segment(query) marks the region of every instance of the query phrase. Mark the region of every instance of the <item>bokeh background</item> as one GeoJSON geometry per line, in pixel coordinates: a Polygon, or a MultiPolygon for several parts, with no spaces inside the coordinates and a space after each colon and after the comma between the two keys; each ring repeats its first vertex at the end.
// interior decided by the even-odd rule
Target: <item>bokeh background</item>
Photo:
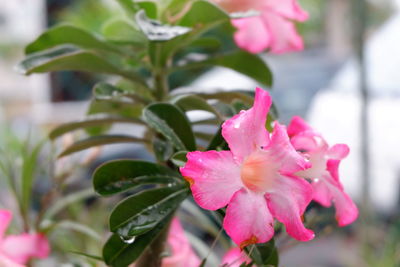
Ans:
{"type": "MultiPolygon", "coordinates": [[[[310,19],[297,27],[305,39],[306,49],[302,52],[279,55],[263,54],[274,74],[273,98],[279,110],[279,119],[287,124],[293,115],[300,115],[309,120],[310,124],[321,132],[331,144],[346,143],[351,147],[351,153],[341,166],[341,178],[347,192],[356,200],[362,212],[356,225],[339,230],[335,229],[314,241],[300,246],[287,248],[282,254],[282,266],[400,266],[400,76],[400,0],[367,0],[365,10],[360,9],[363,1],[333,0],[300,0],[301,5],[310,13],[310,19]],[[364,36],[364,42],[360,43],[356,36],[364,36]]],[[[23,140],[27,138],[42,139],[53,125],[83,118],[91,95],[91,88],[101,77],[86,73],[68,72],[34,75],[27,77],[20,75],[15,67],[23,57],[24,46],[35,38],[45,29],[61,22],[77,25],[98,33],[104,21],[120,15],[122,11],[113,0],[0,0],[0,144],[8,149],[14,149],[8,145],[14,139],[23,140]]],[[[187,82],[198,88],[233,88],[250,90],[258,85],[236,73],[224,69],[216,68],[200,77],[191,77],[187,82]]],[[[132,145],[114,145],[101,150],[97,156],[97,164],[108,159],[122,156],[151,159],[143,147],[132,145]]],[[[78,175],[88,180],[95,164],[84,168],[78,175]]]]}

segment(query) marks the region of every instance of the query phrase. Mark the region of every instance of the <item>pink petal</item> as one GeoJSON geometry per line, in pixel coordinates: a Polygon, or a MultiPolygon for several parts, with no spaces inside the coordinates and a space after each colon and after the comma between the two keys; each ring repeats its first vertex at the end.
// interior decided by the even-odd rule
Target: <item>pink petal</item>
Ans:
{"type": "Polygon", "coordinates": [[[344,144],[337,144],[335,145],[329,149],[327,154],[330,159],[342,160],[343,159],[349,154],[350,150],[348,146],[344,144]]]}
{"type": "Polygon", "coordinates": [[[242,161],[256,149],[267,145],[269,141],[269,134],[266,129],[265,126],[267,114],[272,102],[271,98],[268,92],[256,87],[255,99],[253,107],[246,111],[242,111],[237,115],[226,121],[222,126],[222,135],[227,142],[234,156],[240,161],[242,161]]]}
{"type": "Polygon", "coordinates": [[[50,250],[49,244],[47,238],[42,234],[37,233],[35,234],[29,234],[25,233],[20,235],[10,235],[6,237],[1,245],[1,251],[11,259],[16,262],[21,264],[25,264],[32,258],[45,258],[49,256],[50,250]]]}
{"type": "Polygon", "coordinates": [[[353,222],[357,219],[358,215],[358,208],[349,196],[344,192],[343,187],[339,180],[338,173],[338,169],[340,162],[339,160],[328,160],[327,165],[327,169],[330,175],[331,176],[324,177],[324,179],[320,181],[324,182],[330,192],[331,199],[334,203],[336,211],[336,218],[338,222],[339,226],[344,226],[349,224],[353,222]],[[332,177],[332,179],[329,178],[332,177]]]}
{"type": "Polygon", "coordinates": [[[298,34],[295,27],[294,23],[273,12],[264,12],[261,16],[263,20],[265,25],[267,25],[269,34],[271,39],[269,48],[271,53],[279,54],[289,52],[296,51],[300,51],[304,49],[303,39],[298,34]]]}
{"type": "Polygon", "coordinates": [[[200,260],[197,256],[193,251],[188,240],[180,223],[178,219],[174,218],[172,222],[167,242],[171,249],[171,254],[173,255],[163,258],[162,263],[162,267],[198,267],[200,264],[200,260]]]}
{"type": "Polygon", "coordinates": [[[259,0],[212,0],[212,1],[224,9],[229,12],[244,12],[246,11],[259,9],[263,6],[263,2],[259,0]]]}
{"type": "Polygon", "coordinates": [[[3,238],[6,231],[12,219],[12,213],[8,210],[3,209],[1,210],[0,211],[0,240],[3,238]]]}
{"type": "Polygon", "coordinates": [[[287,233],[299,241],[308,241],[314,238],[314,234],[313,231],[306,229],[303,224],[301,218],[307,206],[310,202],[312,198],[312,188],[310,184],[301,178],[285,176],[281,176],[279,180],[276,183],[272,192],[266,194],[268,206],[273,216],[285,225],[287,233]]]}
{"type": "Polygon", "coordinates": [[[247,245],[266,242],[272,238],[274,233],[273,224],[273,219],[267,206],[264,196],[245,189],[242,190],[235,193],[227,208],[225,217],[223,223],[223,227],[232,240],[243,249],[247,245]]]}
{"type": "Polygon", "coordinates": [[[302,118],[298,116],[294,116],[288,126],[287,130],[289,137],[295,136],[296,135],[302,132],[309,131],[313,131],[313,130],[302,118]]]}
{"type": "Polygon", "coordinates": [[[240,177],[240,166],[235,161],[231,152],[229,151],[211,151],[201,152],[198,151],[194,152],[190,152],[186,155],[188,160],[185,166],[180,169],[181,173],[191,184],[191,188],[194,198],[198,205],[205,209],[216,210],[227,205],[234,193],[239,190],[243,186],[240,177]]]}
{"type": "Polygon", "coordinates": [[[281,174],[291,174],[298,171],[306,169],[311,167],[310,163],[305,160],[294,148],[290,142],[289,138],[286,131],[285,127],[276,122],[275,124],[270,143],[264,150],[268,153],[273,162],[280,164],[279,170],[281,174]]]}
{"type": "Polygon", "coordinates": [[[261,16],[250,17],[237,19],[232,20],[232,24],[238,29],[234,35],[234,39],[237,45],[242,49],[254,54],[259,53],[263,51],[270,46],[271,42],[271,34],[264,22],[261,16]]]}
{"type": "Polygon", "coordinates": [[[299,21],[304,21],[308,19],[308,13],[301,8],[297,1],[298,0],[279,0],[279,4],[274,0],[268,0],[266,1],[267,3],[266,8],[268,8],[274,11],[280,15],[287,18],[287,19],[291,19],[299,21]]]}
{"type": "Polygon", "coordinates": [[[235,248],[230,249],[224,256],[222,260],[222,265],[227,265],[230,267],[241,267],[239,266],[243,263],[249,264],[251,261],[248,257],[245,252],[240,249],[239,247],[235,247],[235,248]]]}
{"type": "Polygon", "coordinates": [[[0,252],[0,267],[25,267],[27,266],[23,265],[17,263],[13,261],[9,258],[7,256],[3,255],[0,252]]]}

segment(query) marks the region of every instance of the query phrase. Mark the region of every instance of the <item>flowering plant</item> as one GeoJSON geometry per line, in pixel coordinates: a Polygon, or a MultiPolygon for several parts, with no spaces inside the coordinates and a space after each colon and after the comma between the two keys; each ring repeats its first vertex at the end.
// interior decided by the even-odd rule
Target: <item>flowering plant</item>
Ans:
{"type": "Polygon", "coordinates": [[[324,139],[301,119],[295,118],[287,129],[276,120],[271,97],[267,91],[257,88],[254,93],[248,89],[225,91],[199,91],[191,87],[187,77],[195,77],[216,66],[228,68],[251,78],[266,88],[272,86],[272,75],[266,63],[257,53],[267,49],[274,54],[303,49],[302,39],[296,32],[293,21],[304,21],[308,17],[295,0],[275,1],[226,1],[184,0],[148,1],[118,0],[127,15],[105,22],[101,36],[71,25],[60,25],[48,30],[26,47],[26,58],[18,67],[25,74],[70,70],[84,71],[112,75],[94,86],[92,99],[85,120],[61,125],[50,132],[49,137],[54,140],[67,133],[85,129],[85,138],[69,145],[58,156],[63,157],[95,146],[119,143],[140,143],[153,152],[154,160],[122,159],[106,162],[93,172],[93,188],[102,197],[116,196],[119,201],[109,216],[109,230],[112,234],[104,244],[101,256],[93,256],[111,266],[206,266],[209,253],[198,257],[192,249],[179,223],[173,218],[181,206],[190,206],[193,214],[206,220],[213,216],[213,223],[220,226],[239,248],[233,248],[220,263],[226,266],[253,266],[279,265],[279,256],[274,237],[283,234],[282,226],[291,237],[300,241],[308,241],[314,238],[314,231],[307,226],[306,209],[313,200],[327,207],[334,201],[340,227],[353,222],[357,216],[357,209],[344,190],[338,178],[338,163],[349,153],[345,144],[329,147],[324,139]],[[110,126],[121,123],[133,125],[131,133],[110,134],[110,126]],[[200,207],[211,212],[206,216],[190,202],[191,196],[200,207]],[[256,12],[248,16],[232,15],[227,12],[248,11],[256,12]],[[191,111],[202,111],[206,117],[191,116],[191,111]],[[213,130],[207,132],[204,125],[213,130]]]}

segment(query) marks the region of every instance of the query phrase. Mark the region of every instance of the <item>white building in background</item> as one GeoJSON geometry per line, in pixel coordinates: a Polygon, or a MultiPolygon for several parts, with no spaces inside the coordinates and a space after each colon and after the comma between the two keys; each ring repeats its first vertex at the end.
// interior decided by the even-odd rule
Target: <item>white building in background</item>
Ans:
{"type": "Polygon", "coordinates": [[[47,75],[35,75],[31,77],[22,76],[15,71],[14,67],[23,57],[23,47],[39,35],[45,28],[46,23],[45,4],[45,0],[2,0],[0,3],[0,45],[3,47],[16,47],[18,54],[11,56],[3,55],[0,59],[0,103],[6,106],[19,103],[32,104],[41,103],[49,101],[49,85],[47,75]]]}

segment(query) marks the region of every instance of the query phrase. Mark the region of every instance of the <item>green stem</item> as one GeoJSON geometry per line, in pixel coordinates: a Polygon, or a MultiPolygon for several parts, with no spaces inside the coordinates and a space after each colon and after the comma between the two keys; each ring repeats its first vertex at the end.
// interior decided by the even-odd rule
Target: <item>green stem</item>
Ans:
{"type": "Polygon", "coordinates": [[[162,259],[162,255],[165,250],[165,249],[167,242],[167,238],[170,226],[170,224],[168,224],[160,233],[157,238],[153,241],[145,251],[140,257],[135,264],[136,267],[161,267],[162,259]]]}
{"type": "Polygon", "coordinates": [[[167,76],[163,70],[160,70],[155,72],[154,77],[155,90],[156,96],[155,96],[157,100],[161,101],[165,99],[169,92],[168,80],[167,76]]]}

